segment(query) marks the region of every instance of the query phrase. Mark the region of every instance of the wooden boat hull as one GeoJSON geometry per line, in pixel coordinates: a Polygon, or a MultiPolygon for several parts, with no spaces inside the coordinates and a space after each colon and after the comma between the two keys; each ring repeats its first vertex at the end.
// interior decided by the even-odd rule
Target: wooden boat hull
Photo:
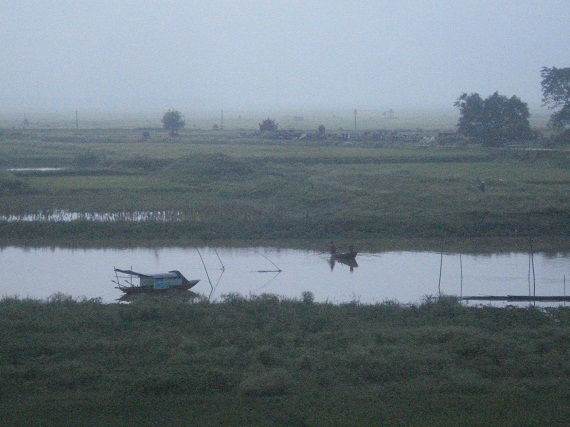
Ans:
{"type": "Polygon", "coordinates": [[[354,261],[358,253],[359,252],[347,252],[345,253],[337,253],[331,254],[331,258],[332,258],[338,261],[350,261],[350,260],[354,261]]]}
{"type": "Polygon", "coordinates": [[[179,285],[173,285],[166,288],[162,288],[158,289],[152,286],[121,286],[115,287],[128,295],[141,294],[162,294],[171,291],[186,291],[190,289],[196,285],[200,280],[191,280],[186,282],[179,285]]]}

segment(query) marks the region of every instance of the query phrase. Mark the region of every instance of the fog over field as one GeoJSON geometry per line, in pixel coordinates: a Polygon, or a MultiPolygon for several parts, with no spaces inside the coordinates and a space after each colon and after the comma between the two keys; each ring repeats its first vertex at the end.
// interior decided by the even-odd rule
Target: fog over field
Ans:
{"type": "Polygon", "coordinates": [[[366,0],[256,1],[204,0],[182,1],[40,1],[4,0],[0,4],[0,67],[3,73],[0,88],[0,115],[7,117],[51,113],[74,114],[75,110],[87,113],[153,114],[171,108],[181,110],[185,115],[221,111],[287,111],[298,110],[371,111],[431,109],[453,113],[453,103],[462,92],[478,92],[485,97],[495,91],[507,96],[516,95],[529,104],[532,115],[548,112],[541,105],[540,67],[545,66],[567,67],[570,56],[570,4],[567,0],[507,1],[485,0],[396,1],[366,0]]]}

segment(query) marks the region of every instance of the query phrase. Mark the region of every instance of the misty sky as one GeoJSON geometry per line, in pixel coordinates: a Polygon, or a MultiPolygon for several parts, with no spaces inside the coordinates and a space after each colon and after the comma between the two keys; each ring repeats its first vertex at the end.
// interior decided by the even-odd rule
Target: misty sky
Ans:
{"type": "Polygon", "coordinates": [[[185,111],[205,109],[313,108],[318,109],[382,109],[403,107],[448,108],[462,92],[479,92],[484,98],[496,90],[507,96],[517,95],[534,109],[541,103],[540,70],[542,66],[570,67],[570,0],[493,0],[369,1],[363,0],[245,1],[216,0],[168,1],[102,1],[2,0],[0,4],[0,111],[26,111],[76,109],[135,111],[171,107],[185,111]]]}

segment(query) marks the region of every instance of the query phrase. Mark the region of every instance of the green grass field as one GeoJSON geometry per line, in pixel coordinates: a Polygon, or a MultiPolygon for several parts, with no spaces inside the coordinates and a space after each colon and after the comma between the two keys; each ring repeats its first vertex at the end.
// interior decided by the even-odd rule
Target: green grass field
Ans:
{"type": "Polygon", "coordinates": [[[102,304],[95,300],[76,301],[58,294],[47,301],[0,299],[0,416],[4,426],[39,425],[133,425],[348,426],[434,425],[443,426],[499,425],[504,426],[566,425],[570,412],[568,383],[570,371],[568,352],[570,309],[466,307],[451,298],[429,299],[412,307],[390,302],[364,306],[356,302],[338,305],[313,303],[308,292],[297,300],[285,300],[269,295],[247,298],[229,294],[221,303],[202,301],[190,303],[168,298],[139,300],[129,305],[102,304]]]}
{"type": "Polygon", "coordinates": [[[555,236],[569,235],[570,194],[567,190],[570,179],[569,152],[563,150],[493,149],[474,146],[444,147],[436,145],[427,147],[412,143],[386,144],[381,147],[347,146],[341,141],[279,141],[240,137],[234,132],[187,132],[177,138],[170,138],[159,132],[148,141],[139,141],[138,131],[12,131],[1,133],[0,156],[4,167],[64,167],[60,172],[4,172],[0,180],[0,214],[25,214],[57,210],[85,213],[111,213],[143,211],[173,211],[181,213],[179,222],[167,224],[116,223],[108,225],[113,232],[100,234],[94,224],[20,224],[0,223],[1,233],[13,239],[26,241],[34,234],[61,241],[74,237],[78,242],[100,237],[107,241],[117,234],[144,240],[185,241],[208,239],[322,239],[335,238],[516,236],[520,235],[555,236]],[[480,180],[486,182],[486,192],[479,191],[480,180]]]}

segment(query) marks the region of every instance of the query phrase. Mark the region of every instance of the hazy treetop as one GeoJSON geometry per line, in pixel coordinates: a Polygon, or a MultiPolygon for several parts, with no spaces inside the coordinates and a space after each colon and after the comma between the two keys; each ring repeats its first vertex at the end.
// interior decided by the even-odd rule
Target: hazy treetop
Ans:
{"type": "Polygon", "coordinates": [[[478,92],[484,97],[496,91],[507,96],[517,95],[532,107],[541,105],[540,67],[569,67],[570,49],[570,3],[566,0],[507,1],[485,0],[390,0],[232,1],[228,0],[158,1],[38,1],[4,0],[0,4],[0,68],[2,72],[0,111],[77,108],[132,110],[173,108],[185,111],[198,109],[299,108],[346,108],[453,107],[453,103],[462,92],[478,92]]]}

